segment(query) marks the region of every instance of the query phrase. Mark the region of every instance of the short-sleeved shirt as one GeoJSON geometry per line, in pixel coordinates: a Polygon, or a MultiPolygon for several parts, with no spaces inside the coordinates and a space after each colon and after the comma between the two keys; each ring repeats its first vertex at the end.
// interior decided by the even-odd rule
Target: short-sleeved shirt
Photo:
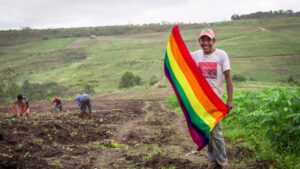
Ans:
{"type": "Polygon", "coordinates": [[[86,97],[90,97],[86,94],[82,94],[78,96],[77,96],[75,100],[78,105],[80,105],[80,101],[84,98],[86,97]]]}
{"type": "Polygon", "coordinates": [[[21,107],[25,105],[28,101],[28,100],[24,95],[21,101],[17,100],[17,103],[19,107],[21,107]]]}
{"type": "Polygon", "coordinates": [[[63,104],[61,103],[63,102],[59,99],[55,100],[53,100],[54,103],[55,101],[57,105],[63,104]]]}
{"type": "Polygon", "coordinates": [[[206,79],[214,91],[219,97],[220,98],[222,98],[223,92],[223,86],[224,72],[228,70],[230,70],[230,64],[228,56],[226,52],[220,49],[216,49],[216,51],[209,55],[205,55],[203,51],[204,50],[198,50],[190,53],[198,68],[206,79]]]}

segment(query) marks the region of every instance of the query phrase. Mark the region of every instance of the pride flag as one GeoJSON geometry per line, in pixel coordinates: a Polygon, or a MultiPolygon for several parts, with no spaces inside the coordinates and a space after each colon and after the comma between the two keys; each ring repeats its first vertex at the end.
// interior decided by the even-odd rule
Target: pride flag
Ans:
{"type": "Polygon", "coordinates": [[[210,133],[216,124],[224,117],[228,114],[229,109],[216,94],[212,89],[198,68],[196,64],[193,60],[181,37],[179,29],[177,25],[173,29],[170,36],[166,51],[164,64],[165,70],[165,75],[169,80],[177,97],[178,101],[185,116],[188,128],[191,136],[193,140],[198,146],[198,151],[202,150],[208,143],[210,138],[210,133]]]}

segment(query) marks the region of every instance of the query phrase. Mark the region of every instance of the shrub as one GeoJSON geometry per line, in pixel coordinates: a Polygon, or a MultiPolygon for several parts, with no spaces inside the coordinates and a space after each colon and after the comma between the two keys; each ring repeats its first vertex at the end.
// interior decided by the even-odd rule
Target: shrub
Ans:
{"type": "Polygon", "coordinates": [[[138,76],[134,76],[132,72],[125,72],[121,78],[121,80],[119,84],[119,88],[129,88],[140,84],[141,78],[138,76]]]}
{"type": "Polygon", "coordinates": [[[242,82],[242,81],[246,81],[246,79],[243,75],[237,74],[238,75],[233,75],[232,78],[233,81],[242,82]]]}
{"type": "Polygon", "coordinates": [[[294,81],[294,80],[293,76],[289,76],[287,79],[288,84],[289,83],[293,83],[294,81]]]}
{"type": "Polygon", "coordinates": [[[166,85],[164,85],[160,84],[159,86],[158,84],[158,88],[166,88],[166,85]]]}
{"type": "Polygon", "coordinates": [[[154,75],[155,76],[151,76],[150,80],[149,85],[151,85],[151,86],[157,83],[158,81],[156,76],[154,75]]]}

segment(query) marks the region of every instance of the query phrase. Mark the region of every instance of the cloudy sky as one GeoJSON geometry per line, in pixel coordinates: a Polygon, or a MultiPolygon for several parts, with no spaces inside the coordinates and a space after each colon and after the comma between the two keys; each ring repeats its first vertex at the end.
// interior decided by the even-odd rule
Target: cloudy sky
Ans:
{"type": "Polygon", "coordinates": [[[192,22],[211,22],[229,20],[232,14],[243,14],[252,13],[257,11],[284,10],[290,9],[294,11],[300,11],[300,0],[0,0],[0,30],[15,29],[21,29],[22,27],[41,28],[79,27],[86,26],[122,25],[127,24],[160,23],[163,21],[172,22],[183,22],[187,23],[192,22]]]}

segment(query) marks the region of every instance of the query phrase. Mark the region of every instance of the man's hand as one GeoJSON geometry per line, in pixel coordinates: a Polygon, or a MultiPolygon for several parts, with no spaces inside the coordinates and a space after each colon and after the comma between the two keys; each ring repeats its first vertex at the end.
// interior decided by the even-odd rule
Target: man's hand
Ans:
{"type": "Polygon", "coordinates": [[[234,106],[232,101],[231,101],[227,101],[227,106],[229,109],[230,111],[234,106]]]}

